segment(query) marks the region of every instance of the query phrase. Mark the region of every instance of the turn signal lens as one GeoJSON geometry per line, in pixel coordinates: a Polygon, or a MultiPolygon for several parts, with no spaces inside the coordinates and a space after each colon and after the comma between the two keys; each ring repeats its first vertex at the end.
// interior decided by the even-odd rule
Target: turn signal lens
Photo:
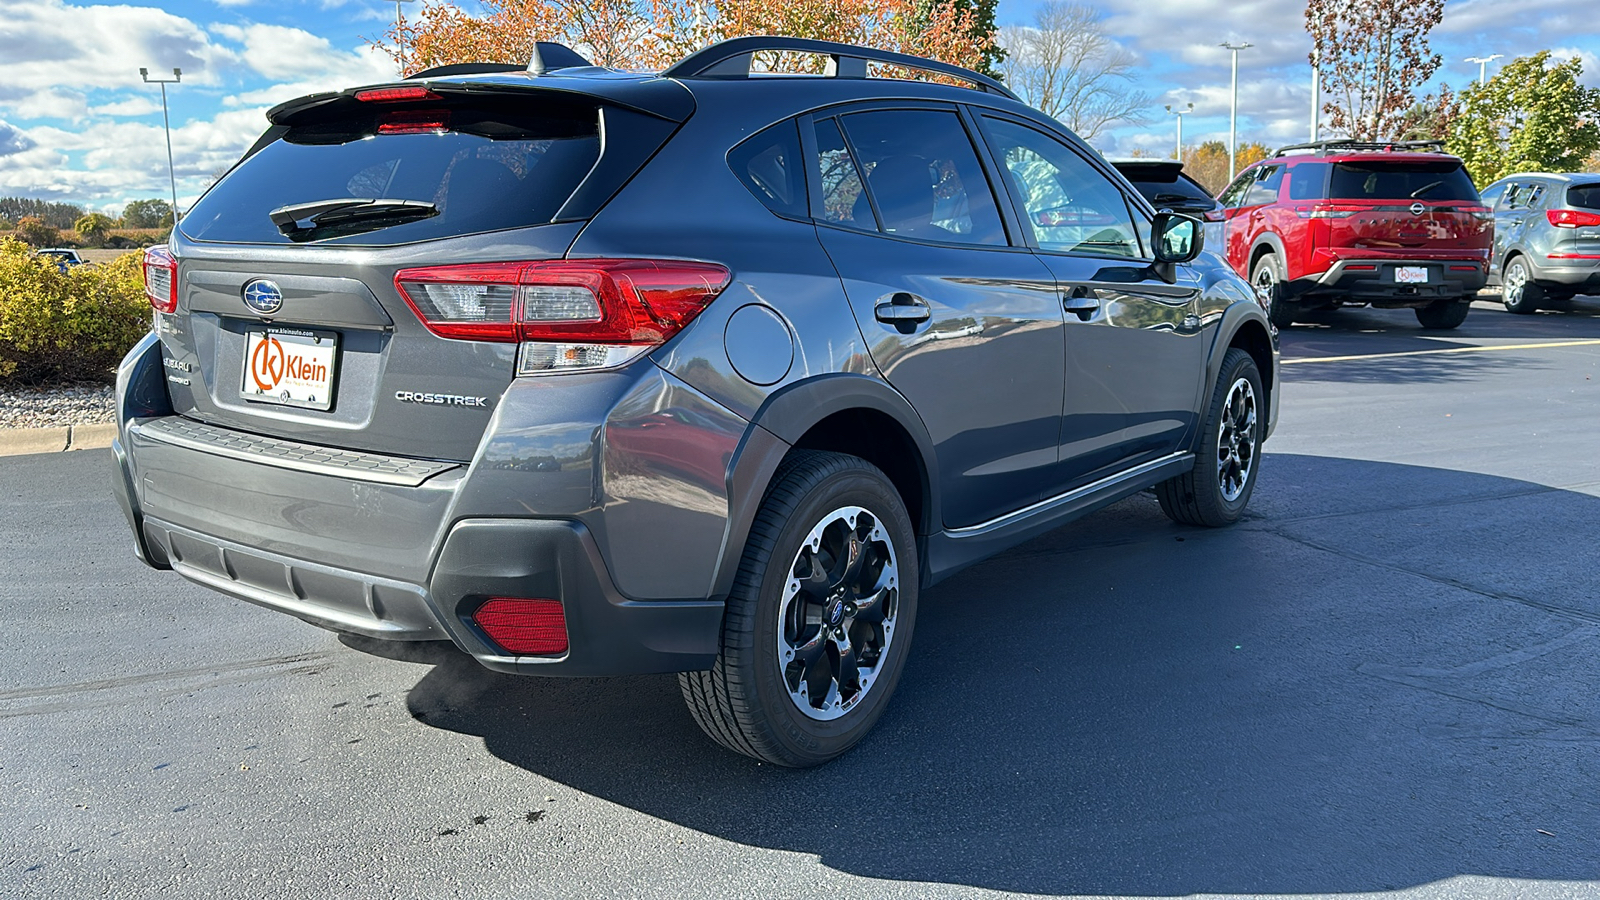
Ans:
{"type": "Polygon", "coordinates": [[[1566,209],[1553,209],[1546,212],[1547,218],[1551,225],[1562,228],[1572,228],[1600,226],[1600,214],[1582,212],[1566,209]]]}
{"type": "Polygon", "coordinates": [[[146,297],[155,310],[162,313],[171,313],[176,310],[178,301],[177,280],[177,265],[175,259],[165,246],[159,245],[146,249],[143,256],[143,267],[146,297]]]}
{"type": "Polygon", "coordinates": [[[559,601],[551,599],[492,598],[473,614],[473,620],[493,642],[512,655],[554,656],[564,654],[569,647],[563,607],[559,601]]]}

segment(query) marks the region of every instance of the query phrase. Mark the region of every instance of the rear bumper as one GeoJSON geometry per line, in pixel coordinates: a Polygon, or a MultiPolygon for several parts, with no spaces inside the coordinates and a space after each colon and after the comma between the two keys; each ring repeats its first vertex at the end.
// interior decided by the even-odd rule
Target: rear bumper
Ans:
{"type": "Polygon", "coordinates": [[[1527,259],[1531,267],[1533,280],[1542,286],[1556,286],[1579,293],[1600,293],[1600,259],[1587,260],[1573,259],[1551,259],[1528,255],[1527,259]]]}
{"type": "Polygon", "coordinates": [[[1339,260],[1319,275],[1296,279],[1287,286],[1290,299],[1322,299],[1384,307],[1409,307],[1424,306],[1437,300],[1470,297],[1485,285],[1487,274],[1482,261],[1474,259],[1444,260],[1400,260],[1389,258],[1339,260]],[[1404,283],[1396,280],[1396,270],[1403,267],[1427,269],[1427,281],[1423,283],[1404,283]]]}

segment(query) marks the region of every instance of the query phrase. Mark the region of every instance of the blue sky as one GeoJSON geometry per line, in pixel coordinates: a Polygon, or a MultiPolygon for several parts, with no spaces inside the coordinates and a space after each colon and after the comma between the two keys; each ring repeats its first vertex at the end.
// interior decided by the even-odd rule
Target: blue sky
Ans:
{"type": "MultiPolygon", "coordinates": [[[[76,202],[114,212],[130,199],[167,196],[167,165],[158,90],[140,83],[138,67],[156,74],[183,68],[183,83],[169,90],[180,205],[186,205],[265,128],[264,109],[299,94],[385,80],[393,73],[388,59],[364,46],[366,38],[379,36],[394,16],[394,3],[381,0],[167,0],[163,3],[84,3],[71,0],[0,0],[0,54],[6,77],[0,85],[0,194],[76,202]]],[[[1228,53],[1216,45],[1225,40],[1252,42],[1240,59],[1240,138],[1276,145],[1306,139],[1309,125],[1310,90],[1301,0],[1099,0],[1107,31],[1140,59],[1140,89],[1156,97],[1147,126],[1120,128],[1097,141],[1107,153],[1125,154],[1136,148],[1170,152],[1174,127],[1162,104],[1197,104],[1185,124],[1185,143],[1227,136],[1228,53]]],[[[1593,4],[1561,0],[1450,0],[1432,43],[1447,60],[1436,79],[1460,86],[1476,77],[1477,67],[1463,58],[1499,52],[1509,58],[1546,49],[1584,57],[1586,82],[1600,86],[1600,16],[1576,12],[1593,4]]],[[[1036,0],[1000,0],[1000,24],[1028,24],[1036,0]]]]}

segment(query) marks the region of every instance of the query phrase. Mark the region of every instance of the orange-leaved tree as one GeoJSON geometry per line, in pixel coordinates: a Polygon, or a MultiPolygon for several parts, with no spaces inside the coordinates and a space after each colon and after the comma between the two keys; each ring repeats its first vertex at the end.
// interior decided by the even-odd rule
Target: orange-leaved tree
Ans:
{"type": "MultiPolygon", "coordinates": [[[[406,74],[435,66],[470,62],[527,63],[536,41],[564,42],[598,65],[629,69],[658,70],[716,41],[743,35],[779,35],[841,41],[923,56],[968,67],[980,67],[995,48],[994,34],[975,37],[973,12],[947,0],[482,0],[483,15],[472,16],[445,0],[425,0],[415,19],[402,19],[371,45],[389,54],[406,74]]],[[[815,59],[773,56],[756,62],[768,69],[814,69],[815,59]]]]}

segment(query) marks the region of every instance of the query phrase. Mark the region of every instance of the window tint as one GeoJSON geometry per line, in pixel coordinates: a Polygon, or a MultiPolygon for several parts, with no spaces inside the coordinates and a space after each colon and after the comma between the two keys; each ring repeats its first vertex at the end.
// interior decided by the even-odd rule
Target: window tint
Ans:
{"type": "Polygon", "coordinates": [[[774,213],[793,218],[809,218],[798,128],[792,120],[765,129],[735,147],[728,155],[728,162],[734,173],[744,185],[774,213]]]}
{"type": "Polygon", "coordinates": [[[1595,183],[1572,185],[1567,188],[1566,195],[1566,201],[1567,205],[1578,208],[1600,210],[1600,182],[1595,183]]]}
{"type": "Polygon", "coordinates": [[[1284,165],[1264,166],[1258,170],[1255,182],[1249,187],[1243,205],[1252,207],[1276,203],[1283,177],[1284,165]]]}
{"type": "MultiPolygon", "coordinates": [[[[290,241],[268,217],[280,207],[326,200],[383,199],[422,201],[437,206],[438,215],[396,223],[365,220],[320,231],[312,240],[367,245],[387,245],[548,223],[590,171],[601,153],[595,108],[553,109],[549,115],[489,105],[377,114],[293,129],[241,163],[197,203],[179,226],[186,235],[200,241],[284,243],[290,241]],[[445,126],[425,133],[383,133],[389,122],[379,116],[427,116],[445,126]]],[[[402,130],[411,120],[397,120],[402,130]]]]}
{"type": "Polygon", "coordinates": [[[1239,206],[1244,197],[1246,192],[1255,179],[1255,171],[1251,170],[1242,174],[1228,187],[1218,197],[1219,202],[1225,207],[1230,209],[1239,206]]]}
{"type": "Polygon", "coordinates": [[[834,119],[818,120],[814,125],[817,153],[816,168],[820,197],[820,207],[813,217],[826,222],[871,231],[878,230],[872,210],[863,190],[857,167],[834,119]]]}
{"type": "Polygon", "coordinates": [[[1289,200],[1315,200],[1324,199],[1330,164],[1326,163],[1299,163],[1288,168],[1287,177],[1289,184],[1289,200]]]}
{"type": "Polygon", "coordinates": [[[1459,162],[1450,161],[1430,162],[1388,162],[1364,161],[1335,164],[1330,186],[1330,196],[1335,199],[1419,200],[1478,200],[1478,194],[1469,177],[1459,162]]]}
{"type": "Polygon", "coordinates": [[[852,147],[856,150],[885,233],[917,239],[1003,246],[1006,240],[997,206],[974,149],[956,113],[932,110],[886,110],[845,115],[842,119],[852,147]]]}
{"type": "Polygon", "coordinates": [[[986,118],[996,157],[1002,161],[1040,249],[1134,258],[1141,256],[1141,247],[1126,201],[1115,185],[1064,143],[1041,132],[1006,120],[986,118]]]}

